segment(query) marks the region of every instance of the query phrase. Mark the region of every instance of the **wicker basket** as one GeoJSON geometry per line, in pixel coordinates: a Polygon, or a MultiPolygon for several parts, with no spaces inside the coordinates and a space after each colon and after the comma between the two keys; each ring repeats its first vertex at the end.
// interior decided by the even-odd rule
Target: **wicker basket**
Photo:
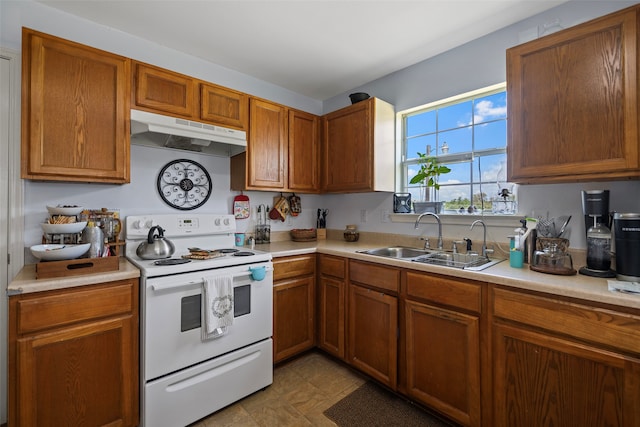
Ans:
{"type": "Polygon", "coordinates": [[[317,233],[315,228],[313,229],[291,229],[290,233],[292,240],[297,242],[304,241],[314,241],[317,237],[317,233]]]}

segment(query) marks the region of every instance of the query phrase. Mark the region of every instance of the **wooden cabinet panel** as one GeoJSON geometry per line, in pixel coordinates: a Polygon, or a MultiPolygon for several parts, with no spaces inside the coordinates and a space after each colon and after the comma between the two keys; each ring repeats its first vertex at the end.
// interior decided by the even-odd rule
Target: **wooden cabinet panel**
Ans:
{"type": "Polygon", "coordinates": [[[497,325],[495,329],[494,379],[495,427],[507,426],[536,427],[542,425],[565,426],[619,426],[631,427],[640,425],[640,407],[637,403],[640,396],[640,360],[589,346],[519,328],[497,325]]]}
{"type": "Polygon", "coordinates": [[[136,426],[139,421],[139,390],[138,285],[136,279],[79,287],[62,290],[12,296],[9,300],[8,426],[59,426],[63,425],[136,426]],[[38,309],[42,309],[42,319],[37,318],[38,309]]]}
{"type": "Polygon", "coordinates": [[[285,279],[294,278],[306,275],[313,275],[315,272],[315,267],[316,259],[314,254],[304,254],[306,255],[292,256],[273,259],[274,269],[274,283],[285,279]]]}
{"type": "Polygon", "coordinates": [[[22,94],[22,178],[44,180],[113,183],[128,183],[130,179],[129,137],[130,131],[130,71],[131,63],[129,59],[24,28],[23,33],[22,94]]]}
{"type": "Polygon", "coordinates": [[[349,277],[351,282],[355,282],[397,293],[399,289],[400,277],[400,270],[372,263],[368,263],[356,261],[351,261],[349,264],[349,277]]]}
{"type": "Polygon", "coordinates": [[[319,265],[318,269],[321,274],[335,277],[343,279],[346,277],[346,267],[347,263],[346,259],[334,256],[321,254],[319,257],[319,265]]]}
{"type": "Polygon", "coordinates": [[[347,360],[351,365],[393,389],[397,386],[397,365],[398,303],[396,297],[360,286],[349,284],[348,309],[348,351],[347,360]]]}
{"type": "Polygon", "coordinates": [[[479,313],[481,310],[481,284],[477,282],[457,280],[449,277],[441,276],[429,275],[422,273],[406,271],[407,285],[407,295],[411,298],[417,298],[433,302],[444,305],[479,313]]]}
{"type": "Polygon", "coordinates": [[[393,106],[376,98],[371,98],[323,116],[322,178],[322,190],[328,192],[338,192],[394,191],[395,167],[395,137],[394,131],[395,115],[393,106]]]}
{"type": "Polygon", "coordinates": [[[344,360],[346,356],[345,345],[346,283],[342,280],[321,275],[318,279],[318,347],[335,356],[344,360]]]}
{"type": "Polygon", "coordinates": [[[134,105],[154,112],[166,113],[183,117],[197,119],[198,93],[198,86],[197,81],[190,77],[146,64],[134,62],[134,105]]]}
{"type": "Polygon", "coordinates": [[[638,66],[640,59],[638,39],[640,7],[635,6],[507,50],[508,137],[508,178],[510,182],[533,183],[611,179],[640,176],[640,161],[638,109],[638,66]]]}
{"type": "Polygon", "coordinates": [[[289,140],[288,149],[288,188],[293,191],[297,191],[309,193],[317,192],[319,189],[319,117],[311,114],[296,110],[289,109],[288,125],[289,131],[288,136],[289,140]]]}
{"type": "Polygon", "coordinates": [[[249,99],[247,94],[246,94],[212,84],[200,83],[200,119],[221,125],[236,128],[242,130],[246,130],[248,123],[248,111],[249,99]]]}
{"type": "Polygon", "coordinates": [[[405,306],[406,338],[406,370],[407,392],[409,396],[445,414],[464,426],[481,426],[480,405],[480,324],[478,316],[464,314],[426,304],[406,300],[405,306]]]}
{"type": "Polygon", "coordinates": [[[633,353],[640,354],[640,316],[622,313],[611,310],[595,308],[573,302],[560,301],[554,298],[527,294],[497,287],[493,288],[493,308],[494,316],[540,328],[552,333],[562,334],[586,341],[633,353]]]}
{"type": "Polygon", "coordinates": [[[284,190],[286,186],[285,178],[286,162],[287,122],[286,107],[259,99],[250,98],[250,126],[248,146],[246,154],[247,158],[247,188],[257,190],[284,190]]]}
{"type": "Polygon", "coordinates": [[[285,359],[313,347],[315,343],[315,308],[315,276],[308,276],[274,284],[274,363],[285,359]]]}

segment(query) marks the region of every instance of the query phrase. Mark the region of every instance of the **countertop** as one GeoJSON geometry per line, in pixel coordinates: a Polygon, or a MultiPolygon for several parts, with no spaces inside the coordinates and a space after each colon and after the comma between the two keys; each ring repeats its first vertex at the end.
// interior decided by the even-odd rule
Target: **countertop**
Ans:
{"type": "MultiPolygon", "coordinates": [[[[271,252],[274,258],[297,255],[317,253],[332,255],[398,267],[503,285],[523,289],[635,309],[640,309],[640,295],[631,294],[608,290],[607,279],[595,278],[577,274],[573,276],[564,276],[547,274],[531,271],[526,263],[524,268],[511,268],[507,259],[482,271],[472,271],[419,263],[364,254],[359,251],[388,246],[388,244],[355,242],[351,243],[340,240],[319,240],[312,242],[279,241],[268,244],[256,245],[257,250],[271,252]]],[[[119,270],[88,275],[49,279],[35,279],[35,265],[26,265],[7,288],[8,296],[12,295],[73,287],[139,277],[141,272],[122,256],[119,270]]]]}
{"type": "Polygon", "coordinates": [[[314,253],[328,254],[398,267],[452,276],[503,285],[517,288],[563,296],[629,308],[640,309],[640,295],[617,292],[608,290],[607,279],[597,278],[577,274],[572,276],[564,276],[541,273],[530,270],[527,263],[523,268],[511,268],[507,259],[482,271],[471,271],[419,263],[410,261],[393,259],[359,253],[360,251],[388,246],[386,245],[356,242],[352,243],[338,240],[320,240],[315,242],[299,242],[285,241],[277,242],[266,245],[256,245],[256,249],[271,252],[274,258],[295,255],[314,253]]]}
{"type": "Polygon", "coordinates": [[[31,264],[25,265],[15,278],[10,283],[7,289],[7,296],[52,290],[61,289],[128,279],[140,277],[140,270],[123,257],[119,259],[119,270],[110,271],[98,273],[67,277],[40,279],[36,279],[35,264],[31,264]]]}

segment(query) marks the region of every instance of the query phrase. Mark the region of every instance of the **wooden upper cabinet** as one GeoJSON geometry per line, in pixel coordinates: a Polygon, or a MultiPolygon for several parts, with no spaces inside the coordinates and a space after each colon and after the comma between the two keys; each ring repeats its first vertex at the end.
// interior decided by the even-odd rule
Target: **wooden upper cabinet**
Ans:
{"type": "Polygon", "coordinates": [[[200,83],[200,119],[205,121],[214,122],[221,125],[236,128],[242,130],[246,130],[248,119],[248,109],[249,101],[248,95],[243,93],[212,84],[204,83],[200,83]]]}
{"type": "Polygon", "coordinates": [[[198,106],[198,82],[193,78],[167,70],[138,62],[134,62],[133,67],[134,107],[153,112],[170,114],[198,120],[197,110],[198,106]]]}
{"type": "Polygon", "coordinates": [[[250,98],[250,121],[247,152],[237,156],[242,159],[241,163],[245,162],[244,158],[246,153],[246,189],[261,190],[270,190],[281,191],[286,189],[286,177],[285,173],[286,167],[287,117],[286,110],[284,106],[260,99],[250,98]]]}
{"type": "Polygon", "coordinates": [[[297,191],[309,193],[318,192],[319,186],[319,116],[296,110],[290,109],[288,116],[288,188],[293,191],[297,191]]]}
{"type": "Polygon", "coordinates": [[[638,41],[639,7],[635,6],[527,43],[507,50],[508,137],[508,178],[510,182],[528,183],[567,182],[579,180],[605,180],[640,176],[640,162],[638,108],[638,64],[640,59],[638,41]]]}
{"type": "Polygon", "coordinates": [[[22,156],[21,176],[25,179],[114,183],[122,184],[130,181],[129,127],[130,95],[130,59],[24,28],[22,38],[22,156]]]}
{"type": "Polygon", "coordinates": [[[323,125],[322,174],[322,189],[327,192],[343,192],[394,191],[395,162],[394,110],[393,106],[376,98],[371,98],[325,115],[323,125]]]}

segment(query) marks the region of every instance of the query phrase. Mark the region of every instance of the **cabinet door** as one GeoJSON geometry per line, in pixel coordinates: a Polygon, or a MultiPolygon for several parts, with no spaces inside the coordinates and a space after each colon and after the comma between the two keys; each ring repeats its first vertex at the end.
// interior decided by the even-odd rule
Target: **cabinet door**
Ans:
{"type": "Polygon", "coordinates": [[[631,427],[640,425],[640,388],[640,359],[527,330],[499,324],[494,327],[494,382],[495,426],[537,427],[542,425],[549,426],[619,426],[631,427]]]}
{"type": "Polygon", "coordinates": [[[128,183],[130,179],[129,153],[130,81],[130,60],[125,58],[79,44],[30,30],[23,29],[22,123],[22,178],[44,180],[114,183],[128,183]]]}
{"type": "Polygon", "coordinates": [[[248,122],[248,95],[222,87],[210,84],[201,83],[200,88],[200,119],[224,126],[232,127],[242,130],[246,130],[248,122]]]}
{"type": "Polygon", "coordinates": [[[578,180],[623,178],[640,175],[640,157],[638,123],[638,12],[640,8],[636,7],[603,17],[507,50],[508,136],[508,181],[524,183],[567,182],[578,180]]]}
{"type": "Polygon", "coordinates": [[[349,287],[348,340],[348,362],[356,368],[367,374],[393,389],[397,386],[397,298],[390,295],[352,284],[349,287]]]}
{"type": "Polygon", "coordinates": [[[315,343],[314,336],[315,319],[314,312],[314,297],[315,289],[313,276],[306,277],[278,283],[274,287],[274,363],[313,347],[315,343]]]}
{"type": "Polygon", "coordinates": [[[134,426],[138,421],[137,405],[131,405],[137,395],[137,353],[133,344],[138,323],[129,316],[101,321],[24,338],[17,339],[17,391],[19,404],[16,420],[18,426],[62,426],[81,425],[104,426],[111,425],[134,426]]]}
{"type": "Polygon", "coordinates": [[[406,337],[406,365],[407,391],[410,397],[445,414],[464,426],[481,426],[480,407],[480,365],[479,317],[407,300],[405,305],[406,337]]]}
{"type": "Polygon", "coordinates": [[[247,188],[259,190],[283,190],[286,186],[285,180],[287,139],[286,132],[287,114],[284,106],[253,98],[250,101],[250,123],[249,140],[247,150],[247,173],[248,177],[247,188]]]}
{"type": "Polygon", "coordinates": [[[289,110],[289,119],[288,123],[289,127],[288,164],[288,188],[293,191],[306,192],[317,192],[319,188],[319,120],[318,116],[295,110],[289,110]]]}
{"type": "Polygon", "coordinates": [[[318,347],[341,359],[345,360],[345,308],[346,286],[343,280],[321,275],[318,280],[318,316],[319,320],[318,329],[318,347]]]}
{"type": "Polygon", "coordinates": [[[198,86],[196,81],[190,77],[167,70],[136,62],[134,66],[134,105],[153,112],[170,114],[188,118],[197,119],[198,86]]]}
{"type": "Polygon", "coordinates": [[[339,192],[356,191],[371,191],[373,187],[373,146],[372,111],[374,98],[325,115],[323,138],[324,137],[322,174],[323,178],[323,190],[339,192]]]}

